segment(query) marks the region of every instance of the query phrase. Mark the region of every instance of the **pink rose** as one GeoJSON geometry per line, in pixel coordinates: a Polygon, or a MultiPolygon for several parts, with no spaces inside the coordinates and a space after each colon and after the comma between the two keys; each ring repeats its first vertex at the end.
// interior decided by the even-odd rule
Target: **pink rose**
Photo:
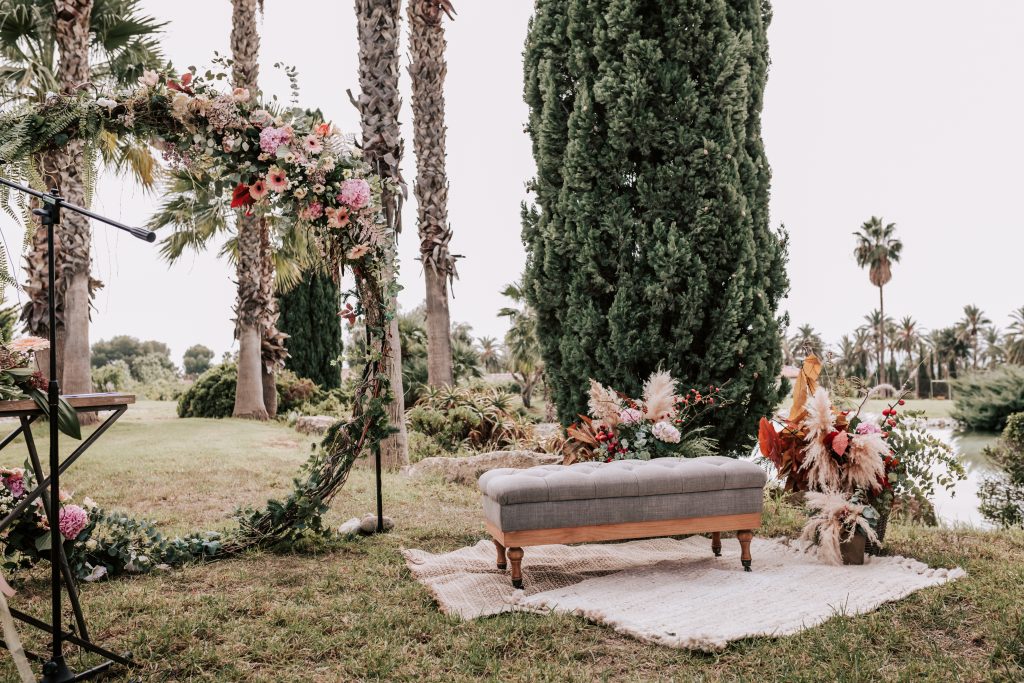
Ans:
{"type": "Polygon", "coordinates": [[[85,528],[89,522],[89,518],[87,513],[82,507],[72,504],[61,507],[59,515],[59,529],[61,533],[66,539],[71,540],[75,539],[85,528]]]}

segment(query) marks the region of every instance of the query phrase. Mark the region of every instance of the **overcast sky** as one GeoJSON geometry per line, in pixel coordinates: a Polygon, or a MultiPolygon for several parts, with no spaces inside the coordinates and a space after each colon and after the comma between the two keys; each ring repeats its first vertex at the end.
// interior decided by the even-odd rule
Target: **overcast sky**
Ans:
{"type": "MultiPolygon", "coordinates": [[[[1019,83],[1024,62],[1024,3],[989,0],[832,3],[777,0],[770,37],[772,63],[764,112],[764,136],[773,173],[771,221],[789,229],[791,293],[785,305],[795,324],[812,323],[830,342],[860,324],[864,315],[877,305],[877,292],[852,260],[853,231],[872,214],[896,223],[905,256],[887,290],[887,311],[894,316],[913,315],[928,329],[954,322],[964,304],[977,303],[1002,327],[1013,309],[1024,304],[1020,260],[1024,247],[1021,215],[1024,99],[1019,83]]],[[[456,22],[448,24],[448,161],[453,250],[462,255],[452,305],[452,319],[471,323],[477,335],[502,336],[507,324],[494,314],[504,303],[498,291],[520,275],[525,257],[520,238],[519,206],[534,165],[523,126],[528,114],[521,98],[521,53],[532,2],[473,2],[462,1],[456,22]]],[[[169,342],[178,363],[186,346],[201,342],[221,353],[235,348],[230,320],[235,295],[231,267],[211,251],[168,266],[153,247],[97,224],[94,241],[95,272],[107,285],[97,296],[92,341],[124,333],[169,342]]],[[[287,80],[272,64],[281,61],[299,68],[302,106],[320,107],[340,128],[358,132],[358,118],[344,91],[358,91],[356,38],[351,2],[267,0],[260,30],[263,89],[287,98],[287,80]]],[[[228,53],[229,0],[142,1],[145,11],[170,22],[163,40],[167,54],[179,67],[207,65],[214,51],[228,53]]],[[[159,202],[122,179],[104,177],[93,209],[129,223],[143,224],[159,202]]],[[[424,298],[413,205],[408,205],[400,243],[402,306],[413,307],[424,298]]],[[[408,74],[402,69],[407,180],[414,179],[408,74]]],[[[20,230],[5,219],[2,233],[15,251],[22,240],[20,230]]]]}

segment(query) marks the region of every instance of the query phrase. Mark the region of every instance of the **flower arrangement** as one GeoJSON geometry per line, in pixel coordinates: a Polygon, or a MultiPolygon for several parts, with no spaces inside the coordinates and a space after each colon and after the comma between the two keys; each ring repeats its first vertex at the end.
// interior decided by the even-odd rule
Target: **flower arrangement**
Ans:
{"type": "Polygon", "coordinates": [[[722,405],[720,387],[710,386],[706,393],[693,388],[681,395],[677,394],[677,383],[667,371],[656,371],[644,382],[642,399],[634,399],[613,390],[591,379],[589,416],[580,415],[581,421],[567,428],[570,446],[567,450],[566,464],[580,460],[592,460],[649,459],[663,457],[695,457],[714,454],[717,443],[706,434],[708,427],[702,423],[707,414],[722,405]]]}
{"type": "MultiPolygon", "coordinates": [[[[91,581],[124,573],[140,573],[150,571],[165,563],[177,565],[197,558],[214,556],[220,548],[220,535],[214,532],[206,532],[171,540],[165,539],[150,522],[136,520],[120,514],[107,512],[86,496],[80,504],[74,502],[73,494],[62,490],[60,495],[59,526],[69,564],[78,579],[91,581]]],[[[49,522],[42,499],[38,497],[0,537],[3,547],[0,568],[5,575],[32,567],[39,559],[49,559],[51,540],[49,522]]],[[[36,485],[32,471],[21,468],[0,467],[0,517],[9,514],[36,485]]]]}
{"type": "MultiPolygon", "coordinates": [[[[49,381],[35,368],[34,353],[49,349],[49,342],[45,339],[34,337],[27,337],[0,344],[0,400],[13,400],[32,399],[43,412],[48,415],[49,407],[46,392],[49,381]]],[[[81,430],[76,411],[61,397],[59,403],[57,420],[59,429],[64,433],[76,439],[81,439],[81,430]]]]}
{"type": "Polygon", "coordinates": [[[780,421],[780,430],[767,418],[761,418],[758,437],[760,453],[774,464],[786,490],[796,493],[805,491],[808,507],[815,511],[804,530],[804,535],[826,549],[821,555],[825,561],[836,562],[839,545],[859,532],[872,543],[879,544],[884,540],[884,523],[896,494],[907,492],[921,498],[931,494],[935,483],[949,487],[965,474],[947,445],[926,433],[914,415],[902,419],[898,417],[901,406],[905,405],[906,389],[892,400],[877,419],[863,414],[866,395],[855,410],[844,410],[834,404],[827,389],[817,384],[823,365],[813,354],[805,360],[794,386],[794,400],[788,419],[780,421]],[[935,464],[943,464],[949,474],[935,473],[935,464]]]}

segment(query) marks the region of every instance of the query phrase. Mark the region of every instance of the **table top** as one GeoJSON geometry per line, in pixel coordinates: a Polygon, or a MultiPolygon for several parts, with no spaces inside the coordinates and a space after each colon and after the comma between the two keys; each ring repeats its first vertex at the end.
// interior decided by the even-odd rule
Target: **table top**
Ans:
{"type": "MultiPolygon", "coordinates": [[[[112,393],[101,393],[66,395],[62,396],[71,406],[80,411],[97,410],[109,410],[135,403],[135,395],[114,392],[112,393]]],[[[30,399],[0,401],[0,417],[36,411],[40,411],[34,400],[30,399]]]]}

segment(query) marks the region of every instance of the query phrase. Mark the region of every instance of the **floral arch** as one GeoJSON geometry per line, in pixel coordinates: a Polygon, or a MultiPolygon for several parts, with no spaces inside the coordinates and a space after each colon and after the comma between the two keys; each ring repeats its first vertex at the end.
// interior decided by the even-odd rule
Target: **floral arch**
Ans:
{"type": "MultiPolygon", "coordinates": [[[[261,215],[272,221],[291,221],[308,230],[318,254],[320,266],[338,278],[347,266],[355,277],[356,314],[363,316],[368,337],[365,369],[354,395],[352,417],[334,424],[295,479],[293,490],[285,500],[269,500],[265,508],[244,510],[237,515],[240,527],[225,538],[208,543],[209,533],[165,543],[171,560],[232,553],[252,547],[288,544],[327,532],[320,521],[334,494],[344,485],[354,460],[368,448],[377,449],[390,430],[385,407],[390,399],[390,382],[380,368],[390,352],[386,331],[394,312],[390,308],[394,288],[389,266],[394,234],[378,200],[384,184],[362,161],[359,151],[329,123],[301,109],[284,109],[260,102],[246,89],[224,87],[226,75],[209,71],[200,76],[194,68],[179,76],[147,71],[136,89],[98,98],[84,90],[73,96],[59,95],[0,114],[0,159],[5,159],[4,174],[46,191],[33,160],[41,153],[60,148],[76,138],[84,141],[83,163],[88,183],[99,145],[128,135],[156,146],[171,167],[187,171],[199,186],[237,210],[261,215]]],[[[0,190],[0,205],[13,214],[9,192],[0,190]]]]}

